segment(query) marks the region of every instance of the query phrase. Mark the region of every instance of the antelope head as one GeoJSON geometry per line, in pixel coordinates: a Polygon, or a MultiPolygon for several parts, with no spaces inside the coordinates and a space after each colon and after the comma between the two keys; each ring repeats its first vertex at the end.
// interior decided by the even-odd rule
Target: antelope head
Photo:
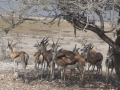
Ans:
{"type": "Polygon", "coordinates": [[[73,54],[76,50],[76,48],[77,44],[75,44],[75,47],[73,49],[73,54]]]}
{"type": "Polygon", "coordinates": [[[52,51],[52,60],[55,61],[58,53],[63,49],[61,49],[57,51],[52,51]]]}
{"type": "Polygon", "coordinates": [[[79,54],[79,49],[81,48],[76,48],[77,44],[75,44],[75,46],[73,50],[74,55],[75,54],[79,54]]]}
{"type": "Polygon", "coordinates": [[[110,44],[107,52],[107,56],[109,56],[113,54],[113,49],[114,48],[110,47],[110,44]]]}
{"type": "Polygon", "coordinates": [[[16,43],[12,45],[13,39],[10,44],[8,39],[8,45],[6,51],[9,51],[10,49],[13,50],[13,47],[18,43],[16,43]]]}
{"type": "Polygon", "coordinates": [[[82,53],[80,54],[84,56],[85,55],[87,55],[88,51],[92,49],[93,49],[94,46],[92,44],[88,44],[84,46],[82,50],[81,48],[82,53]]]}
{"type": "Polygon", "coordinates": [[[63,49],[61,49],[57,51],[57,50],[59,46],[60,45],[57,45],[60,38],[59,37],[56,43],[54,43],[53,37],[52,39],[53,42],[52,47],[52,59],[54,62],[56,58],[58,53],[62,50],[63,49]]]}
{"type": "Polygon", "coordinates": [[[38,41],[37,42],[34,46],[34,47],[38,47],[40,44],[38,41]]]}
{"type": "Polygon", "coordinates": [[[44,37],[40,43],[39,43],[37,48],[38,50],[42,50],[42,49],[47,47],[49,39],[48,41],[48,39],[49,37],[44,38],[46,37],[44,37]]]}
{"type": "Polygon", "coordinates": [[[52,47],[52,51],[55,52],[56,52],[59,46],[60,45],[57,45],[60,38],[59,37],[56,43],[54,43],[53,37],[52,39],[53,42],[52,47]]]}

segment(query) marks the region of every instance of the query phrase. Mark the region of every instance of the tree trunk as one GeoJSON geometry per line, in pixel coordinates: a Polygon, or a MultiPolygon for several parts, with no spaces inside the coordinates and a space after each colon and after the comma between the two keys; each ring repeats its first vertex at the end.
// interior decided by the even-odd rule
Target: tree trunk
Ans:
{"type": "MultiPolygon", "coordinates": [[[[114,50],[115,60],[115,70],[117,75],[120,81],[120,56],[118,52],[117,54],[114,50]]],[[[117,34],[117,38],[116,38],[115,42],[120,48],[120,29],[116,30],[117,34]]],[[[120,24],[120,20],[119,18],[117,24],[118,22],[118,27],[120,24]]],[[[119,11],[119,15],[120,17],[120,13],[119,11]]]]}
{"type": "Polygon", "coordinates": [[[119,80],[120,82],[120,54],[118,54],[114,52],[115,58],[115,70],[119,80]]]}

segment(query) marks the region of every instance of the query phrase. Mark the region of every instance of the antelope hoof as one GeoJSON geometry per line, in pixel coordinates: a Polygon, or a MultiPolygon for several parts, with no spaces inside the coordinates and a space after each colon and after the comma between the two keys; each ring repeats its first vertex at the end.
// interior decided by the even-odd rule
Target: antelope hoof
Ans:
{"type": "Polygon", "coordinates": [[[24,83],[28,84],[29,82],[29,80],[28,79],[24,79],[24,83]]]}
{"type": "Polygon", "coordinates": [[[54,77],[52,77],[52,80],[54,80],[54,77]]]}
{"type": "Polygon", "coordinates": [[[19,76],[18,72],[15,72],[13,75],[13,80],[16,80],[19,76]]]}
{"type": "Polygon", "coordinates": [[[38,78],[40,77],[40,74],[36,74],[35,77],[38,78]]]}

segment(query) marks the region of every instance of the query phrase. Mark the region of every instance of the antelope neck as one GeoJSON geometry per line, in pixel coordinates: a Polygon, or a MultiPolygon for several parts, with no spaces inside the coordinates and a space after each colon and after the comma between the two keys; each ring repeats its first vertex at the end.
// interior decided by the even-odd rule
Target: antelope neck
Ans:
{"type": "Polygon", "coordinates": [[[114,55],[113,52],[110,56],[110,57],[114,55]]]}
{"type": "Polygon", "coordinates": [[[9,47],[9,52],[10,54],[14,52],[13,51],[12,47],[9,47]]]}
{"type": "Polygon", "coordinates": [[[43,47],[41,51],[42,51],[43,55],[45,55],[47,51],[45,47],[43,47]]]}

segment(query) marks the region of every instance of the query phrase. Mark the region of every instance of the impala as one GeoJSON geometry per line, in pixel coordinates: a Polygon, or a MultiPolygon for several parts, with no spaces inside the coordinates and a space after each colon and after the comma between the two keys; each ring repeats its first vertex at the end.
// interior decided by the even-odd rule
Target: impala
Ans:
{"type": "Polygon", "coordinates": [[[102,67],[103,55],[99,52],[98,52],[92,48],[95,47],[91,44],[87,44],[89,45],[85,45],[82,50],[81,48],[81,51],[84,51],[80,54],[84,57],[87,57],[85,58],[88,63],[90,63],[89,67],[88,65],[88,71],[91,65],[93,65],[93,69],[94,71],[94,67],[97,66],[97,70],[99,74],[101,69],[101,74],[102,72],[102,67]]]}
{"type": "Polygon", "coordinates": [[[107,52],[107,56],[108,56],[105,62],[106,68],[106,77],[107,85],[109,80],[109,79],[112,74],[113,70],[115,67],[115,62],[114,57],[113,50],[109,45],[109,48],[107,52]],[[109,69],[111,69],[111,72],[109,74],[109,69]]]}
{"type": "Polygon", "coordinates": [[[26,77],[26,67],[28,63],[29,56],[26,52],[22,51],[16,52],[13,51],[13,47],[18,43],[16,43],[12,45],[12,41],[10,44],[8,40],[7,52],[8,50],[10,55],[10,56],[12,60],[14,63],[14,75],[16,71],[16,63],[17,65],[17,71],[18,69],[18,65],[20,62],[24,70],[24,77],[26,77]]]}
{"type": "Polygon", "coordinates": [[[71,51],[67,50],[63,50],[61,49],[57,51],[57,47],[58,49],[57,44],[54,44],[53,46],[52,53],[53,57],[52,55],[52,61],[56,63],[59,69],[60,67],[61,71],[61,81],[64,77],[64,86],[65,84],[65,69],[73,69],[77,68],[81,74],[80,77],[80,81],[84,80],[83,79],[84,71],[85,62],[84,58],[82,58],[78,51],[78,49],[75,50],[74,53],[71,51]]]}

